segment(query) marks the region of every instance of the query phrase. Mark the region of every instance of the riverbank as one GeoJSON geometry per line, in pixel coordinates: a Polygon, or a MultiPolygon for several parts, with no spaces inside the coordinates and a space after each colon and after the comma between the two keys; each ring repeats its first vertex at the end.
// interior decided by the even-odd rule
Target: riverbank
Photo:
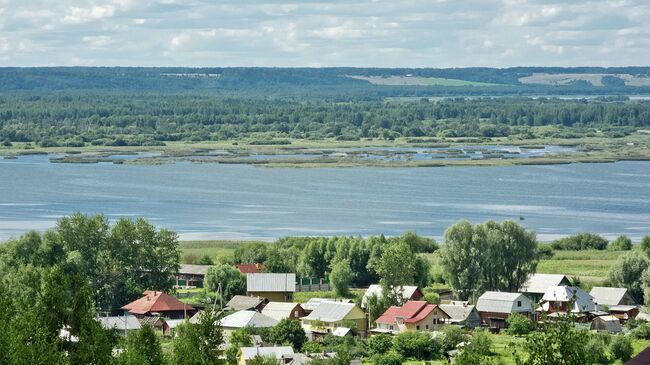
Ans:
{"type": "Polygon", "coordinates": [[[36,154],[48,154],[52,163],[100,163],[156,165],[183,162],[195,163],[242,164],[264,167],[328,168],[339,167],[383,167],[390,168],[413,167],[473,166],[544,165],[579,163],[605,163],[628,160],[650,160],[650,132],[640,131],[632,135],[621,138],[590,137],[569,139],[546,138],[540,139],[490,138],[400,138],[392,141],[373,139],[355,141],[321,140],[281,140],[274,144],[262,145],[248,141],[218,141],[186,143],[173,141],[163,146],[115,146],[55,147],[51,148],[35,147],[25,143],[16,143],[10,147],[0,148],[0,155],[7,159],[36,154]]]}

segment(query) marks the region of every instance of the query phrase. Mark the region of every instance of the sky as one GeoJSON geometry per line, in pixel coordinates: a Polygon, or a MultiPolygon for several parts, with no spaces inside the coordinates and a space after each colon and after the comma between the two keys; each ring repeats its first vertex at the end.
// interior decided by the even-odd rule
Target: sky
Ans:
{"type": "Polygon", "coordinates": [[[650,0],[583,1],[502,0],[343,0],[337,1],[239,0],[0,0],[0,66],[275,66],[284,67],[305,66],[412,67],[609,66],[648,65],[650,58],[650,0]]]}

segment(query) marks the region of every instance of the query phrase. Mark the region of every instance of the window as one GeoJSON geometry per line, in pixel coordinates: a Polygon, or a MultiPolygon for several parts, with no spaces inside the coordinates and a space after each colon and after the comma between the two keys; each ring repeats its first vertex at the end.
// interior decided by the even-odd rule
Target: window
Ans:
{"type": "Polygon", "coordinates": [[[429,329],[429,325],[427,325],[424,327],[428,330],[429,329]]]}
{"type": "Polygon", "coordinates": [[[521,307],[522,305],[522,301],[517,301],[517,307],[521,307]]]}
{"type": "Polygon", "coordinates": [[[418,324],[416,327],[416,330],[420,330],[420,326],[418,324]]]}

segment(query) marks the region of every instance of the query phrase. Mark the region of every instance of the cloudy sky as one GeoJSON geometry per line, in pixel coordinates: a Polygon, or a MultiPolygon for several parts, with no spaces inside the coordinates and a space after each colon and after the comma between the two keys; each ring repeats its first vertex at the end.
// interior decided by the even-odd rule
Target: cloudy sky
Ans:
{"type": "Polygon", "coordinates": [[[591,65],[600,66],[649,65],[650,61],[650,0],[585,1],[581,0],[355,0],[325,1],[251,0],[0,0],[0,66],[73,65],[170,66],[338,66],[427,67],[484,66],[504,67],[520,65],[565,66],[591,65]]]}

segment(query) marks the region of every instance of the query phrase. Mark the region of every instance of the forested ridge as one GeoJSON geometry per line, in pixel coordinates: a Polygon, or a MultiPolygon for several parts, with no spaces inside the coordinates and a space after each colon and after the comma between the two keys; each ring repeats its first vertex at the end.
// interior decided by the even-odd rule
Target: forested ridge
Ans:
{"type": "Polygon", "coordinates": [[[342,139],[416,137],[495,137],[515,135],[523,138],[544,137],[573,137],[587,135],[589,128],[598,128],[616,137],[650,125],[650,101],[631,101],[619,97],[573,100],[510,97],[506,98],[449,99],[433,102],[427,100],[411,101],[384,101],[356,100],[344,102],[217,95],[203,92],[174,93],[134,92],[103,92],[14,93],[0,95],[0,140],[7,144],[14,142],[31,142],[44,147],[98,145],[156,145],[171,141],[209,141],[239,139],[326,138],[342,139]],[[542,136],[534,135],[531,126],[558,126],[542,136]]]}

